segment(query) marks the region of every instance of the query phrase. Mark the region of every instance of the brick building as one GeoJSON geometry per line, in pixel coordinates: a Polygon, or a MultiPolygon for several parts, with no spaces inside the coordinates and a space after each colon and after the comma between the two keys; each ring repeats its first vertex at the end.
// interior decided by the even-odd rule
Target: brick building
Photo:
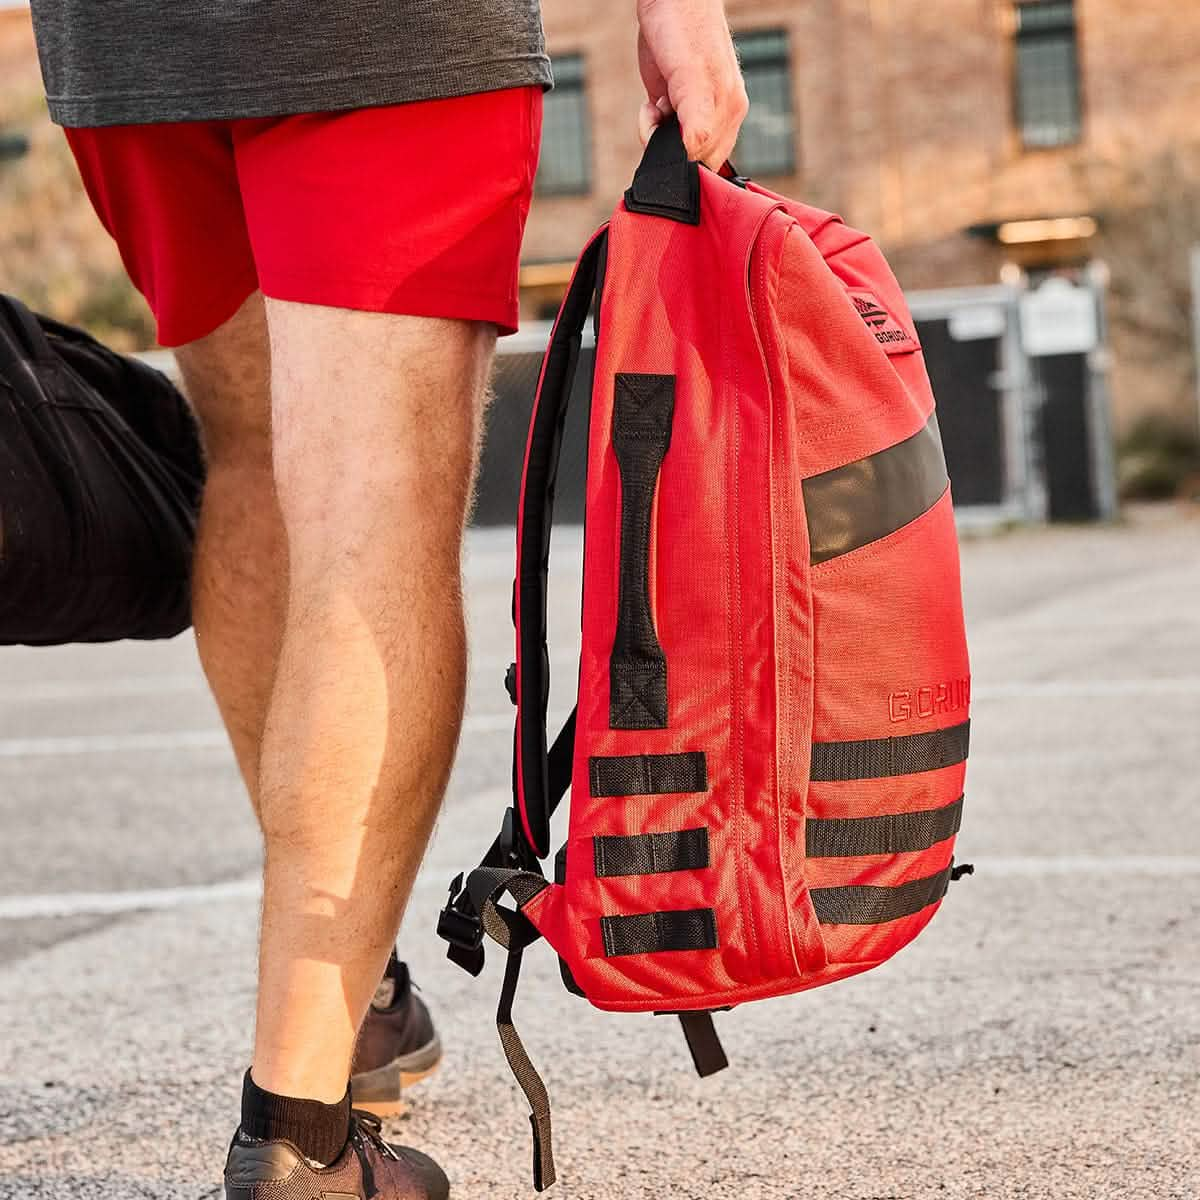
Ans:
{"type": "MultiPolygon", "coordinates": [[[[1102,259],[1112,270],[1113,399],[1118,432],[1149,411],[1194,429],[1196,404],[1189,343],[1186,250],[1200,240],[1200,4],[1184,0],[726,0],[753,104],[735,159],[740,170],[797,197],[837,211],[881,240],[907,289],[996,282],[1001,276],[1102,259]]],[[[522,298],[525,317],[545,316],[556,304],[577,249],[623,191],[639,155],[635,116],[642,94],[634,53],[633,1],[543,0],[544,21],[559,85],[546,99],[542,167],[524,248],[522,298]]],[[[61,140],[45,117],[27,7],[0,0],[0,135],[27,137],[33,148],[21,164],[0,162],[0,284],[125,346],[138,344],[150,327],[139,301],[127,294],[115,251],[91,215],[61,140]]]]}
{"type": "MultiPolygon", "coordinates": [[[[834,210],[882,241],[906,289],[978,284],[1115,255],[1113,300],[1114,400],[1118,430],[1146,411],[1162,411],[1184,423],[1195,423],[1195,398],[1190,386],[1186,311],[1168,329],[1146,332],[1136,310],[1157,300],[1139,281],[1138,258],[1149,282],[1176,275],[1188,248],[1157,235],[1108,237],[1126,230],[1119,207],[1133,202],[1138,220],[1158,218],[1131,195],[1174,187],[1170,154],[1197,147],[1196,115],[1200,110],[1200,5],[1165,0],[822,0],[728,0],[729,21],[738,39],[752,107],[735,160],[739,168],[784,192],[834,210]]],[[[642,94],[634,52],[632,3],[596,4],[573,0],[543,0],[545,26],[560,85],[547,101],[539,190],[526,238],[523,298],[526,315],[544,315],[562,288],[563,273],[586,236],[622,192],[639,152],[634,118],[642,94]]]]}

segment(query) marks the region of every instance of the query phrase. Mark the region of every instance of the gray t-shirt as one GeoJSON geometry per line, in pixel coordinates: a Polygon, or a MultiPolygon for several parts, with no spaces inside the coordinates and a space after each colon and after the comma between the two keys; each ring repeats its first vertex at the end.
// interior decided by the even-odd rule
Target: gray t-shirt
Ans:
{"type": "Polygon", "coordinates": [[[550,64],[545,52],[538,0],[31,0],[35,31],[51,115],[56,122],[69,126],[227,119],[346,109],[454,96],[522,85],[551,85],[550,64]]]}

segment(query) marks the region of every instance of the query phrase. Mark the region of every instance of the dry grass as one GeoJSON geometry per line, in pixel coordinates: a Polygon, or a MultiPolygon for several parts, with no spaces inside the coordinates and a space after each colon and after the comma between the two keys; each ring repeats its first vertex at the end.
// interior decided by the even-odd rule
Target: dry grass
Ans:
{"type": "Polygon", "coordinates": [[[62,132],[52,124],[47,113],[27,15],[0,12],[0,131],[25,135],[31,144],[27,156],[0,163],[0,291],[12,294],[31,307],[88,329],[113,347],[124,350],[147,348],[154,343],[154,324],[145,303],[128,282],[117,249],[97,219],[87,199],[62,132]]]}

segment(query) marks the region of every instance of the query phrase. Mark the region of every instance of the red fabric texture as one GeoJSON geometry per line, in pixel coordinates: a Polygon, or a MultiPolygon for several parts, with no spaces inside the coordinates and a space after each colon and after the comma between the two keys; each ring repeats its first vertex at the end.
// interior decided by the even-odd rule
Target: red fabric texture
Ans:
{"type": "Polygon", "coordinates": [[[948,490],[927,512],[894,533],[827,562],[811,566],[802,481],[893,446],[923,429],[933,410],[933,396],[903,294],[875,245],[837,218],[700,170],[701,220],[696,226],[618,208],[610,223],[589,432],[582,649],[566,882],[546,888],[524,908],[595,1006],[626,1011],[712,1008],[813,987],[859,972],[891,956],[926,926],[938,906],[877,926],[818,924],[809,889],[857,885],[892,887],[934,874],[951,861],[953,837],[921,852],[848,859],[808,859],[804,848],[808,817],[865,817],[942,807],[962,795],[964,764],[904,777],[827,783],[809,781],[811,744],[925,733],[965,722],[969,683],[955,529],[948,490]],[[654,623],[668,666],[669,722],[665,729],[609,728],[609,667],[617,616],[621,482],[612,442],[614,376],[625,371],[675,375],[675,414],[652,513],[650,584],[654,623]],[[709,785],[704,793],[597,798],[589,793],[590,756],[705,753],[709,785]],[[717,916],[718,948],[605,957],[599,923],[604,916],[711,907],[717,916]],[[593,838],[696,828],[708,829],[711,865],[701,869],[597,879],[593,838]],[[887,311],[874,328],[864,317],[863,294],[887,311]]]}
{"type": "Polygon", "coordinates": [[[255,288],[277,299],[371,311],[486,321],[508,334],[517,328],[519,252],[538,158],[542,96],[539,88],[517,88],[456,98],[337,112],[254,119],[79,128],[65,130],[94,208],[119,247],[127,271],[155,314],[161,344],[175,346],[203,337],[227,320],[255,288]]]}

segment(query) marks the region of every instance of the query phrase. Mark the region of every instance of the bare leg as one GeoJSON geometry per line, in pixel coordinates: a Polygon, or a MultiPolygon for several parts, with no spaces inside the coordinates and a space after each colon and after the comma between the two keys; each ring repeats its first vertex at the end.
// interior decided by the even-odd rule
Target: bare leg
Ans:
{"type": "Polygon", "coordinates": [[[259,1086],[281,1094],[336,1102],[345,1091],[355,1036],[388,956],[450,769],[464,703],[465,655],[460,566],[461,535],[474,469],[483,393],[494,340],[493,328],[465,322],[363,313],[267,300],[271,350],[274,472],[288,548],[288,596],[283,640],[261,754],[260,795],[266,854],[258,1010],[253,1075],[259,1086]]]}
{"type": "Polygon", "coordinates": [[[195,553],[193,592],[193,622],[200,656],[257,813],[259,750],[278,656],[286,597],[286,548],[272,471],[270,412],[270,358],[263,298],[256,291],[231,318],[210,335],[177,350],[186,393],[201,422],[208,469],[195,553]]]}

